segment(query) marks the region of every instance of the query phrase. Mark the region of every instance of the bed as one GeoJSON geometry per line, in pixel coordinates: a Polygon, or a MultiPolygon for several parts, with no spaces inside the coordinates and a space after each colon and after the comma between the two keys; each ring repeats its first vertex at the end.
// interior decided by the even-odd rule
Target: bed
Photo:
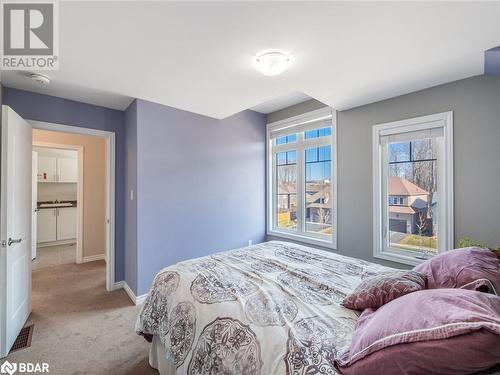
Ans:
{"type": "Polygon", "coordinates": [[[149,363],[163,375],[184,374],[335,374],[334,358],[348,347],[359,313],[341,306],[341,301],[365,278],[392,269],[365,261],[286,242],[273,241],[182,262],[164,269],[158,273],[137,320],[136,331],[152,342],[149,363]]]}

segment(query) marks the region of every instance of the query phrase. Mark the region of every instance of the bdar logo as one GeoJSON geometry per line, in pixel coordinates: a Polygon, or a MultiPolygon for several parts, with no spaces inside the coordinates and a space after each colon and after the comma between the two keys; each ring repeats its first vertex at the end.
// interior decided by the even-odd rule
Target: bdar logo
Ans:
{"type": "Polygon", "coordinates": [[[10,363],[9,361],[5,361],[0,367],[0,371],[2,374],[6,374],[13,375],[17,370],[17,364],[15,363],[10,363]]]}

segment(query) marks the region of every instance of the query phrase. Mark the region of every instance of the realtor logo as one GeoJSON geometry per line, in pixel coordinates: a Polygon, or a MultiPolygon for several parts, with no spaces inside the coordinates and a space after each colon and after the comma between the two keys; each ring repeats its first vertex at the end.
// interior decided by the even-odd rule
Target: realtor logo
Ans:
{"type": "Polygon", "coordinates": [[[0,371],[2,374],[6,374],[13,375],[17,370],[17,364],[15,363],[10,363],[9,361],[5,361],[0,367],[0,371]]]}
{"type": "Polygon", "coordinates": [[[51,70],[58,69],[58,3],[54,1],[5,1],[1,3],[3,29],[1,67],[2,69],[25,70],[51,70]]]}

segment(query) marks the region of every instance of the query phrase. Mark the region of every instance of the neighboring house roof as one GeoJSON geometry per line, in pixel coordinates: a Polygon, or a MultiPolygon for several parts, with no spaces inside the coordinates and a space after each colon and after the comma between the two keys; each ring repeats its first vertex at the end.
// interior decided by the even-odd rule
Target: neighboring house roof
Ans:
{"type": "Polygon", "coordinates": [[[401,214],[415,214],[416,212],[412,207],[404,206],[395,206],[391,205],[390,207],[389,205],[389,211],[390,213],[401,214]]]}
{"type": "Polygon", "coordinates": [[[416,195],[428,195],[429,193],[415,184],[403,178],[398,177],[394,176],[389,176],[389,195],[413,196],[416,195]]]}
{"type": "Polygon", "coordinates": [[[411,207],[412,207],[415,209],[426,209],[428,204],[427,202],[420,198],[418,198],[412,203],[411,207]]]}

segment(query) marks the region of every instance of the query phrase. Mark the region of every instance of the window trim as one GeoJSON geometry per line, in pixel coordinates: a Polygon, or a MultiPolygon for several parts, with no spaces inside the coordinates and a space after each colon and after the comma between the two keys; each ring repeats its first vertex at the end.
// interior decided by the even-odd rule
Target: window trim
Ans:
{"type": "Polygon", "coordinates": [[[384,238],[382,229],[383,207],[383,195],[384,191],[383,184],[384,173],[382,169],[382,164],[385,158],[382,154],[382,148],[380,144],[380,135],[402,133],[433,128],[443,128],[444,142],[444,160],[442,164],[442,172],[438,178],[445,181],[441,194],[439,194],[442,216],[438,217],[439,236],[438,253],[454,248],[454,210],[453,206],[454,200],[453,153],[453,111],[440,113],[398,121],[374,125],[372,131],[373,175],[373,257],[409,265],[417,265],[426,260],[414,255],[410,251],[406,254],[400,250],[396,252],[384,249],[384,238]]]}
{"type": "MultiPolygon", "coordinates": [[[[337,115],[336,111],[329,107],[319,109],[282,120],[266,124],[266,174],[267,178],[266,185],[266,234],[269,236],[279,237],[309,244],[335,249],[337,248],[337,136],[337,115]],[[278,229],[274,227],[275,217],[274,211],[275,205],[275,201],[273,185],[275,181],[276,165],[273,151],[280,152],[290,149],[297,150],[297,168],[303,169],[301,175],[305,176],[305,164],[303,158],[302,151],[307,148],[324,146],[325,144],[331,145],[332,149],[331,155],[332,159],[331,166],[331,172],[332,180],[331,185],[332,191],[332,236],[328,239],[313,233],[307,233],[282,229],[278,229]],[[332,120],[332,134],[329,136],[307,139],[307,147],[297,147],[297,143],[284,144],[272,147],[272,142],[271,133],[279,130],[297,127],[306,125],[306,124],[328,119],[332,120]]],[[[304,187],[302,185],[302,181],[298,181],[297,184],[297,215],[305,216],[305,209],[299,199],[303,194],[304,187]]],[[[297,141],[302,140],[303,135],[298,135],[297,141]]]]}

